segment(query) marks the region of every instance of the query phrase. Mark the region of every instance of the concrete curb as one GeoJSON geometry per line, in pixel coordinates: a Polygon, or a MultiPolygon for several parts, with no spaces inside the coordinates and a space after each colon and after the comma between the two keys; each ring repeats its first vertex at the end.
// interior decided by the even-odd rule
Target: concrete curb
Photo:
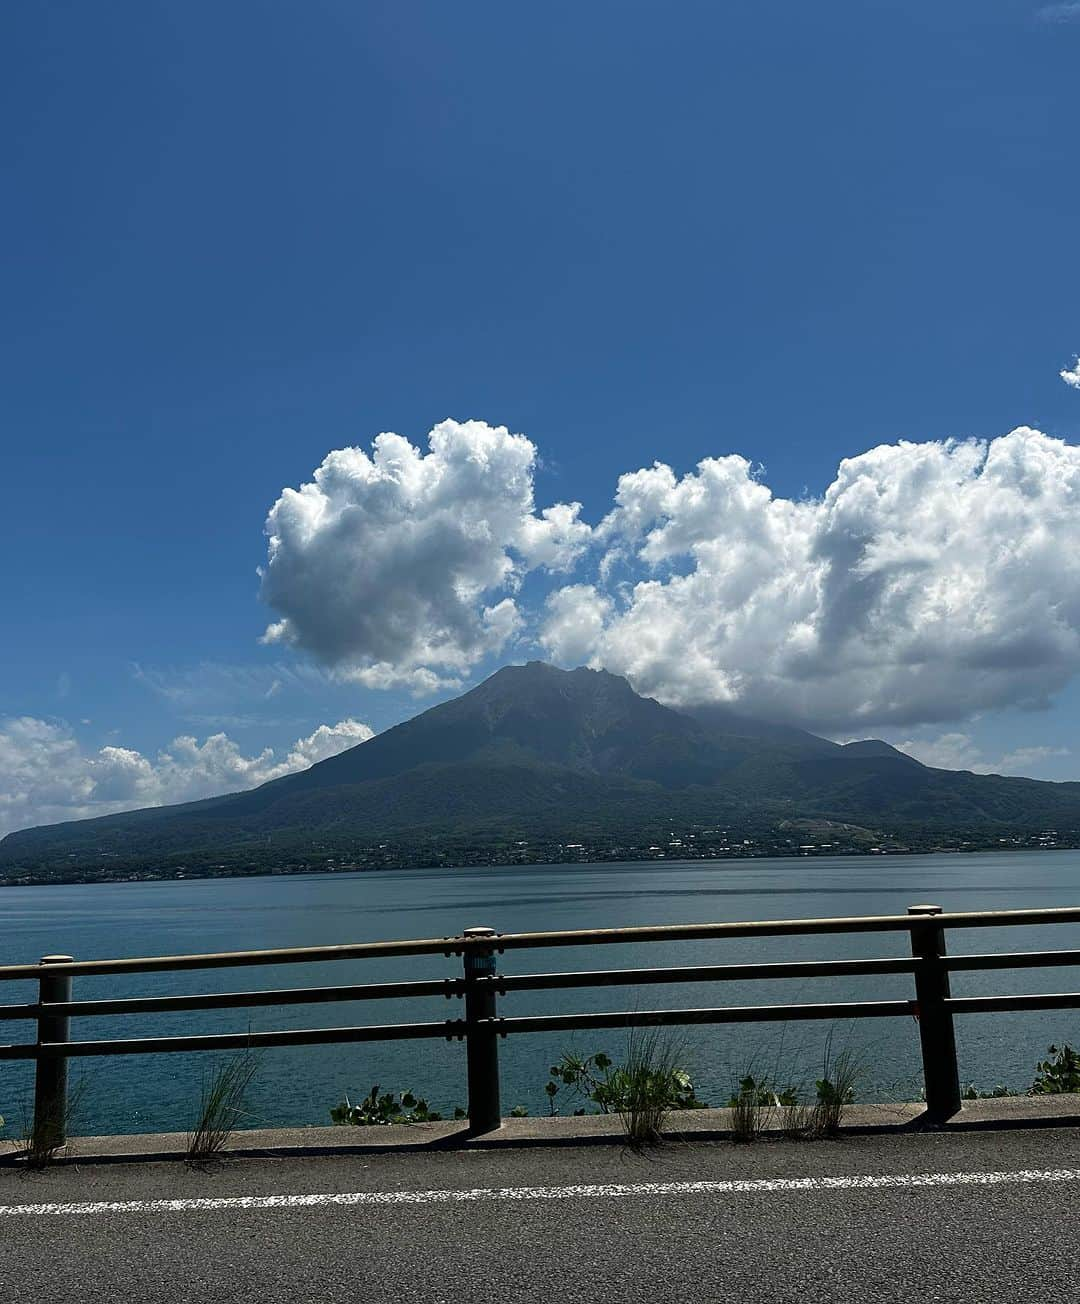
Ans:
{"type": "MultiPolygon", "coordinates": [[[[274,1158],[458,1150],[607,1145],[623,1144],[622,1124],[616,1116],[592,1115],[571,1117],[505,1118],[497,1131],[474,1137],[462,1121],[380,1127],[327,1126],[237,1131],[222,1154],[231,1158],[274,1158]]],[[[978,1100],[965,1102],[961,1114],[943,1126],[927,1125],[923,1104],[908,1103],[853,1105],[846,1110],[841,1136],[934,1131],[942,1133],[1023,1128],[1080,1127],[1080,1094],[978,1100]]],[[[187,1132],[72,1138],[53,1161],[62,1164],[149,1162],[185,1159],[188,1141],[187,1132]]],[[[674,1112],[669,1119],[668,1134],[673,1141],[719,1142],[732,1140],[732,1120],[729,1108],[674,1112]]],[[[782,1140],[782,1123],[775,1110],[763,1129],[763,1140],[782,1140]]],[[[15,1151],[0,1157],[0,1166],[21,1165],[23,1161],[15,1151]]]]}

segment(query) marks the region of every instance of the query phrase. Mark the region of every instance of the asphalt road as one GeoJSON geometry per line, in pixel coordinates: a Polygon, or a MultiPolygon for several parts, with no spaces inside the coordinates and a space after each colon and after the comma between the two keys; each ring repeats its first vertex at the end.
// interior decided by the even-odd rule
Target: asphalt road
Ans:
{"type": "Polygon", "coordinates": [[[637,1157],[616,1146],[232,1161],[215,1173],[192,1172],[179,1163],[56,1168],[37,1175],[0,1169],[0,1301],[4,1304],[224,1301],[236,1304],[476,1301],[610,1304],[675,1301],[900,1301],[1014,1304],[1080,1294],[1080,1129],[1047,1129],[958,1135],[864,1137],[817,1143],[673,1143],[651,1157],[637,1157]]]}

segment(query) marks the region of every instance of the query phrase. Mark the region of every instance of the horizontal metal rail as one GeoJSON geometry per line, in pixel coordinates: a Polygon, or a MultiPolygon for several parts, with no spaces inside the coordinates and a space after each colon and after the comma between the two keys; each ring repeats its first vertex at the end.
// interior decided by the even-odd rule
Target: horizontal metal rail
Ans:
{"type": "MultiPolygon", "coordinates": [[[[87,1041],[69,1041],[64,1043],[0,1047],[0,1059],[39,1058],[61,1054],[69,1057],[204,1051],[439,1037],[450,1039],[465,1037],[466,1021],[458,1019],[439,1022],[340,1028],[87,1041]]],[[[740,1007],[709,1009],[629,1011],[579,1015],[561,1015],[478,1020],[476,1025],[502,1035],[574,1028],[602,1028],[819,1019],[913,1015],[914,1002],[899,1001],[740,1007]]]]}
{"type": "Polygon", "coordinates": [[[967,971],[1051,967],[1062,966],[1080,966],[1080,950],[1025,952],[993,954],[951,955],[944,958],[943,963],[948,970],[967,971]]]}
{"type": "Polygon", "coordinates": [[[622,1011],[582,1014],[496,1018],[487,1024],[501,1036],[517,1033],[551,1032],[568,1030],[762,1022],[782,1022],[846,1018],[913,1017],[916,1011],[916,1002],[908,1000],[735,1007],[671,1010],[622,1011]]]}
{"type": "MultiPolygon", "coordinates": [[[[586,946],[643,942],[800,935],[845,934],[868,932],[911,931],[914,919],[910,914],[892,915],[748,921],[702,925],[675,925],[592,930],[557,931],[499,935],[495,943],[499,950],[562,946],[586,946]]],[[[934,917],[939,928],[1003,927],[1063,923],[1080,924],[1080,907],[1064,908],[940,913],[934,917]]]]}
{"type": "Polygon", "coordinates": [[[15,1005],[0,1006],[0,1021],[34,1019],[38,1018],[41,1007],[36,1004],[22,1004],[15,1005]]]}
{"type": "Polygon", "coordinates": [[[64,1017],[124,1016],[128,1015],[271,1006],[280,1006],[383,999],[401,999],[463,995],[463,979],[443,979],[428,981],[404,982],[350,986],[283,989],[158,997],[123,998],[49,1003],[45,1006],[0,1007],[0,1018],[36,1018],[42,1010],[64,1017]],[[24,1012],[5,1015],[5,1008],[24,1012]]]}
{"type": "Polygon", "coordinates": [[[306,1029],[297,1030],[92,1041],[75,1041],[9,1046],[0,1046],[0,1060],[31,1059],[39,1060],[57,1056],[78,1057],[230,1050],[256,1050],[266,1048],[340,1043],[464,1037],[465,1021],[455,1020],[430,1023],[306,1029]]]}
{"type": "MultiPolygon", "coordinates": [[[[502,934],[493,943],[499,951],[540,948],[800,935],[851,934],[874,932],[909,932],[913,927],[912,916],[906,914],[854,917],[815,918],[502,934]]],[[[407,956],[468,953],[489,948],[493,944],[485,939],[453,937],[296,948],[69,962],[52,966],[56,977],[156,972],[407,956]]],[[[935,917],[939,928],[988,928],[1080,922],[1080,906],[1070,908],[941,913],[935,917]]],[[[39,978],[41,968],[35,964],[0,966],[0,982],[39,978]]]]}
{"type": "MultiPolygon", "coordinates": [[[[338,945],[182,955],[77,961],[51,966],[57,977],[69,977],[135,973],[163,972],[285,964],[303,964],[332,961],[423,955],[451,954],[461,951],[463,944],[459,938],[442,938],[338,945]]],[[[0,966],[0,982],[39,978],[40,966],[35,964],[0,966]]]]}
{"type": "Polygon", "coordinates": [[[1017,1011],[1030,1011],[1080,1008],[1080,993],[1048,993],[1005,996],[990,996],[950,998],[944,1003],[948,1009],[957,1014],[966,1014],[1017,1011]]]}
{"type": "Polygon", "coordinates": [[[915,973],[916,961],[910,958],[883,958],[862,960],[740,964],[720,966],[689,966],[626,970],[579,971],[492,977],[477,979],[478,985],[492,987],[501,993],[589,987],[653,985],[690,982],[733,981],[768,979],[789,980],[816,977],[844,977],[915,973]]]}

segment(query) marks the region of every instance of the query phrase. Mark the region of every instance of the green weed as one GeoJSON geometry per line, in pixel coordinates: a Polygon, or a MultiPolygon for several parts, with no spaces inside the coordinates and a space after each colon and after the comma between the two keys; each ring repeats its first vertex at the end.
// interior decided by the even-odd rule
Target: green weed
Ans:
{"type": "Polygon", "coordinates": [[[241,1119],[247,1116],[246,1107],[247,1094],[259,1068],[258,1057],[249,1051],[217,1067],[203,1083],[198,1119],[189,1137],[186,1158],[190,1166],[202,1167],[219,1158],[241,1119]]]}

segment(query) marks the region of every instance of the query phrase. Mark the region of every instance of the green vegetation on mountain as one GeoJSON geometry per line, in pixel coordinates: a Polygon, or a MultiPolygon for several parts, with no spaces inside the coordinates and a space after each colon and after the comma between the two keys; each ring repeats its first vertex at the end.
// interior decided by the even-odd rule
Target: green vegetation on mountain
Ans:
{"type": "Polygon", "coordinates": [[[841,745],[791,727],[751,720],[719,706],[681,713],[635,693],[624,679],[598,670],[564,671],[538,662],[503,669],[473,690],[321,763],[250,791],[202,801],[20,831],[0,841],[0,878],[114,877],[148,869],[197,873],[382,865],[431,864],[661,855],[713,855],[828,847],[863,851],[879,844],[911,846],[1025,843],[1049,831],[1065,845],[1080,837],[1080,785],[932,769],[876,739],[841,745]]]}

